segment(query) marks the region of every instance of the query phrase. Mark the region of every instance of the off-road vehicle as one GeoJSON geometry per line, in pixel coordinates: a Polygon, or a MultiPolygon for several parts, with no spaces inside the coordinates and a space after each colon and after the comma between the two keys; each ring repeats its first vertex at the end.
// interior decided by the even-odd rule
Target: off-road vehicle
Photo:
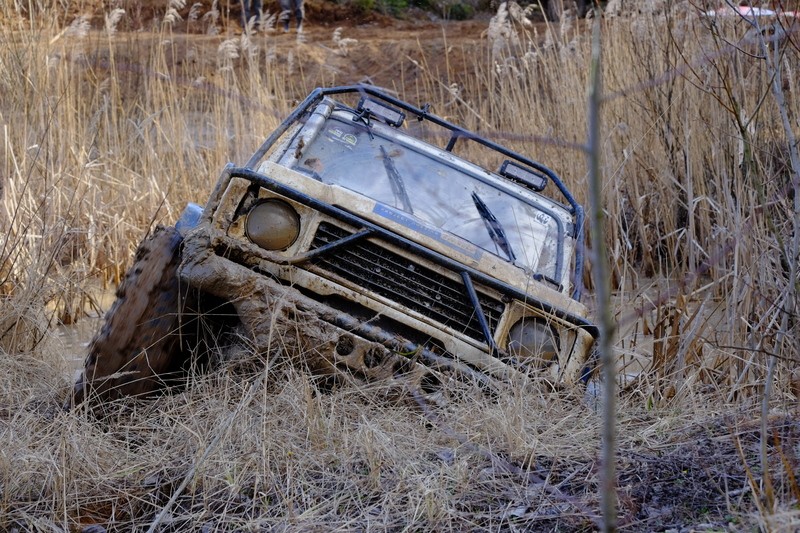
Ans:
{"type": "Polygon", "coordinates": [[[427,106],[418,109],[368,85],[315,89],[268,138],[244,166],[226,165],[204,208],[190,203],[176,227],[158,228],[140,247],[100,333],[92,340],[83,375],[74,389],[78,402],[89,395],[104,399],[153,392],[192,359],[202,327],[234,327],[253,353],[296,358],[312,372],[360,382],[381,381],[435,395],[444,382],[467,381],[493,388],[539,375],[554,382],[576,382],[583,374],[597,331],[580,300],[583,269],[583,210],[558,176],[545,166],[432,114],[427,106]]]}

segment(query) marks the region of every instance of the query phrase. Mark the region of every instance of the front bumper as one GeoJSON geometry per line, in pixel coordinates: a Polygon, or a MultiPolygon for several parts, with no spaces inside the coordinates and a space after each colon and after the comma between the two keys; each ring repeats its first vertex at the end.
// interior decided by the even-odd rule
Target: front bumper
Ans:
{"type": "Polygon", "coordinates": [[[231,303],[253,344],[254,352],[273,355],[276,351],[316,373],[373,382],[380,382],[391,388],[414,386],[428,394],[438,394],[442,382],[454,378],[471,381],[494,390],[500,384],[495,379],[454,358],[434,353],[395,334],[357,319],[304,295],[298,290],[215,254],[207,227],[201,226],[188,234],[184,241],[183,262],[179,269],[180,279],[191,287],[231,303]]]}

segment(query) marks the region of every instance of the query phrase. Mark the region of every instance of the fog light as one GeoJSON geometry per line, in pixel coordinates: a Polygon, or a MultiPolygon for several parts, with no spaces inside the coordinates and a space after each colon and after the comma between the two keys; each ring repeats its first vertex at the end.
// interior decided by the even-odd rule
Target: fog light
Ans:
{"type": "Polygon", "coordinates": [[[522,362],[539,366],[545,366],[557,358],[559,343],[558,334],[541,319],[525,318],[516,323],[509,332],[508,345],[509,352],[522,362]]]}
{"type": "Polygon", "coordinates": [[[294,208],[284,201],[276,199],[269,199],[259,203],[252,208],[247,215],[245,228],[248,238],[254,243],[267,250],[284,250],[293,244],[299,235],[300,227],[300,218],[294,208]]]}

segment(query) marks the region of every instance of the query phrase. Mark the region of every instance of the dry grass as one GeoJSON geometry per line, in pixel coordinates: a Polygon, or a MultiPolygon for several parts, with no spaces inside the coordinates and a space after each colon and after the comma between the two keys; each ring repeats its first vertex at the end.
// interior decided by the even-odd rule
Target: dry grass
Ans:
{"type": "MultiPolygon", "coordinates": [[[[202,200],[225,161],[243,161],[297,98],[321,80],[303,76],[301,57],[278,61],[264,37],[188,37],[172,32],[169,23],[142,35],[114,31],[111,13],[104,31],[87,32],[80,21],[63,32],[56,11],[32,26],[4,23],[0,56],[2,150],[0,278],[0,530],[76,530],[95,521],[116,530],[146,530],[157,519],[164,530],[483,530],[591,530],[596,522],[600,417],[579,391],[547,394],[514,390],[500,399],[475,398],[440,410],[390,404],[377,392],[345,387],[323,393],[307,375],[287,368],[244,375],[232,368],[196,378],[185,391],[150,401],[113,406],[101,422],[82,411],[60,411],[71,379],[53,334],[56,323],[74,320],[97,299],[98,286],[117,283],[141,237],[155,222],[173,222],[186,200],[202,200]]],[[[623,388],[619,408],[620,524],[643,531],[697,524],[782,531],[797,530],[799,441],[796,317],[783,321],[790,281],[794,183],[784,134],[758,49],[738,43],[740,29],[724,27],[715,35],[678,3],[675,11],[604,21],[604,195],[620,332],[616,342],[623,388]],[[758,408],[771,356],[777,360],[768,429],[766,470],[759,462],[758,408]]],[[[545,39],[517,23],[476,50],[448,49],[447,66],[471,56],[472,71],[436,70],[421,51],[395,88],[410,101],[431,101],[436,112],[502,139],[558,170],[583,202],[586,198],[584,143],[589,45],[580,24],[545,39]]],[[[796,130],[799,113],[796,32],[782,59],[786,105],[796,130]]]]}

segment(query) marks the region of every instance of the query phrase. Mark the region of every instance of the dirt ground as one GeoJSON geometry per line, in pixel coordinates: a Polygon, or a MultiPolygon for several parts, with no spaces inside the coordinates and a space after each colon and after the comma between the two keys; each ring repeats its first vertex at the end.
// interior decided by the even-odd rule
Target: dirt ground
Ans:
{"type": "Polygon", "coordinates": [[[467,21],[422,20],[418,21],[394,21],[390,23],[380,20],[362,24],[336,26],[308,22],[299,43],[295,31],[284,34],[281,30],[266,35],[279,57],[287,57],[291,51],[303,47],[306,60],[303,66],[305,75],[338,84],[360,83],[364,82],[390,88],[399,82],[412,83],[420,73],[427,72],[444,82],[448,72],[461,74],[470,71],[469,59],[473,53],[485,53],[487,40],[485,35],[490,17],[467,21]],[[337,28],[341,28],[339,40],[333,35],[337,28]]]}
{"type": "MultiPolygon", "coordinates": [[[[447,80],[445,73],[458,74],[471,71],[470,59],[477,53],[486,53],[486,32],[493,13],[489,11],[477,12],[473,19],[464,21],[446,20],[434,13],[412,8],[407,9],[400,18],[360,10],[351,3],[339,3],[328,0],[306,0],[304,28],[301,37],[297,34],[293,20],[290,32],[285,33],[277,20],[278,2],[264,2],[265,19],[272,26],[266,30],[258,28],[251,36],[254,43],[283,62],[290,57],[297,62],[308,87],[310,79],[316,86],[365,82],[390,88],[399,81],[412,82],[421,70],[447,80]],[[415,62],[422,63],[423,69],[417,68],[415,62]]],[[[242,36],[240,3],[233,0],[219,1],[215,12],[209,0],[198,2],[184,2],[169,27],[174,44],[187,50],[200,50],[204,61],[215,61],[220,42],[242,36]]],[[[97,0],[90,0],[77,4],[72,4],[60,18],[59,25],[65,28],[82,19],[89,22],[91,29],[102,31],[114,9],[125,10],[115,25],[117,39],[124,40],[126,34],[135,33],[141,36],[150,33],[161,39],[167,7],[163,0],[101,2],[97,0]]],[[[0,13],[0,19],[17,16],[23,24],[29,14],[22,11],[15,14],[8,12],[0,13]]],[[[537,21],[539,34],[545,34],[544,21],[537,21]]]]}
{"type": "MultiPolygon", "coordinates": [[[[83,2],[71,4],[68,10],[73,16],[90,15],[93,26],[99,27],[103,25],[105,15],[113,9],[124,9],[128,19],[119,29],[125,31],[137,31],[146,27],[152,20],[164,17],[168,6],[175,6],[183,21],[176,23],[175,29],[179,31],[193,31],[187,23],[193,10],[201,17],[216,6],[222,26],[238,26],[241,14],[241,4],[239,0],[200,0],[195,2],[175,0],[168,2],[161,0],[114,0],[109,2],[101,0],[87,0],[83,2]]],[[[440,20],[439,14],[411,7],[406,9],[394,16],[375,10],[370,11],[361,8],[353,1],[315,0],[304,0],[305,21],[315,27],[329,27],[331,30],[338,26],[375,25],[384,28],[401,27],[406,24],[423,26],[428,22],[440,20]]],[[[262,9],[265,14],[277,14],[280,10],[277,0],[264,0],[262,9]]],[[[479,12],[475,14],[475,21],[490,15],[489,11],[479,12]]]]}

